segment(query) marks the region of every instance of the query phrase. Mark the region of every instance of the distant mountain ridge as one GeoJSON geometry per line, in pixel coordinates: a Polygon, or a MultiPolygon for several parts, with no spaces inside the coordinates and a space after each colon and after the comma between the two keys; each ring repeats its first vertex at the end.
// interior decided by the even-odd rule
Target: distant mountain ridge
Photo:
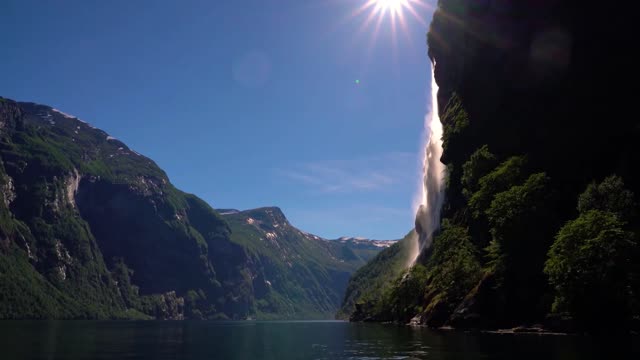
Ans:
{"type": "Polygon", "coordinates": [[[348,280],[352,273],[378,253],[383,247],[377,242],[367,240],[351,241],[338,241],[330,240],[299,230],[291,225],[279,207],[265,207],[242,211],[221,211],[223,218],[227,220],[232,230],[232,240],[246,247],[254,256],[255,262],[264,283],[268,284],[272,292],[264,297],[270,299],[269,306],[258,305],[258,314],[271,313],[287,314],[299,312],[312,315],[318,309],[334,315],[340,305],[348,280]],[[295,299],[294,305],[289,304],[285,299],[295,299]]]}
{"type": "Polygon", "coordinates": [[[371,245],[382,248],[387,248],[391,246],[399,240],[377,240],[369,239],[361,237],[341,237],[332,241],[337,241],[343,243],[359,244],[366,245],[371,245]]]}
{"type": "MultiPolygon", "coordinates": [[[[335,239],[330,239],[322,237],[302,231],[302,233],[311,237],[317,240],[330,241],[336,241],[342,243],[347,243],[355,245],[369,245],[382,248],[386,248],[389,247],[399,240],[375,240],[357,236],[353,237],[345,236],[335,239]]],[[[272,209],[279,212],[283,214],[281,209],[277,207],[264,207],[262,208],[250,209],[246,210],[230,209],[215,209],[219,214],[224,216],[229,215],[234,215],[240,213],[247,213],[262,209],[272,209]]]]}
{"type": "Polygon", "coordinates": [[[245,211],[230,210],[219,213],[198,197],[176,189],[163,171],[154,162],[103,131],[73,116],[48,106],[0,99],[0,318],[159,318],[164,319],[331,318],[337,309],[350,274],[381,248],[373,245],[325,241],[294,228],[278,208],[264,208],[245,211]]]}

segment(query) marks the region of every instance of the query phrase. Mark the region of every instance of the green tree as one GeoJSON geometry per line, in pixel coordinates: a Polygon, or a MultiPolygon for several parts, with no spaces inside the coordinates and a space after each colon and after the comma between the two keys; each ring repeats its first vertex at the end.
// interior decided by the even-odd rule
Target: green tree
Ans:
{"type": "Polygon", "coordinates": [[[440,294],[440,297],[455,306],[471,289],[480,280],[481,270],[476,250],[472,244],[467,228],[451,223],[445,219],[443,223],[442,232],[434,239],[432,255],[427,262],[429,281],[429,291],[434,291],[440,294]]]}
{"type": "Polygon", "coordinates": [[[464,130],[469,126],[468,114],[465,109],[459,96],[455,93],[453,93],[441,115],[441,119],[443,126],[443,145],[446,149],[450,145],[452,141],[460,140],[461,135],[464,134],[464,130]]]}
{"type": "Polygon", "coordinates": [[[634,194],[630,191],[625,189],[623,180],[619,176],[613,175],[606,178],[599,184],[591,183],[583,193],[579,196],[578,203],[578,209],[580,213],[585,213],[590,210],[599,210],[614,213],[621,219],[627,221],[631,219],[635,212],[634,194]]]}
{"type": "Polygon", "coordinates": [[[543,269],[547,251],[553,240],[553,228],[554,218],[551,204],[552,195],[550,191],[549,178],[543,173],[532,174],[522,185],[513,186],[509,189],[496,195],[486,213],[489,223],[492,240],[487,248],[489,262],[488,271],[495,276],[498,291],[505,302],[503,312],[511,321],[522,322],[532,321],[547,313],[550,301],[545,302],[543,297],[548,285],[543,269]]]}
{"type": "Polygon", "coordinates": [[[463,173],[461,179],[463,187],[462,191],[466,198],[470,198],[474,192],[478,190],[479,186],[479,180],[488,173],[496,166],[497,160],[495,156],[489,150],[488,145],[483,145],[481,148],[477,149],[463,165],[462,167],[463,173]]]}
{"type": "Polygon", "coordinates": [[[624,229],[625,224],[615,213],[598,210],[590,210],[580,215],[576,220],[568,222],[559,232],[554,243],[549,251],[549,257],[545,266],[545,272],[556,291],[556,297],[553,307],[553,312],[568,312],[581,321],[593,324],[616,323],[628,317],[631,311],[634,269],[632,256],[637,250],[637,242],[633,233],[624,229]]]}
{"type": "Polygon", "coordinates": [[[475,219],[482,216],[489,207],[496,194],[507,190],[514,185],[521,181],[524,175],[524,167],[526,163],[526,158],[521,156],[514,156],[505,161],[488,174],[480,178],[478,190],[474,193],[469,200],[469,206],[475,219]]]}
{"type": "Polygon", "coordinates": [[[396,285],[388,289],[381,304],[382,308],[378,311],[381,312],[383,317],[389,317],[406,323],[415,315],[422,311],[427,284],[427,270],[424,265],[416,264],[405,273],[396,281],[396,285]],[[390,314],[383,314],[388,311],[390,314]]]}
{"type": "Polygon", "coordinates": [[[619,176],[612,175],[603,180],[600,184],[591,183],[578,199],[579,217],[563,226],[556,236],[556,240],[550,249],[544,269],[556,291],[553,311],[557,313],[567,312],[585,326],[597,327],[608,326],[619,327],[634,314],[637,314],[637,294],[639,286],[638,280],[640,273],[638,269],[639,249],[636,234],[628,228],[627,221],[633,219],[635,212],[634,194],[625,188],[623,180],[619,176]]]}
{"type": "Polygon", "coordinates": [[[546,203],[549,197],[547,186],[549,180],[545,173],[538,173],[530,176],[524,184],[512,187],[508,190],[497,194],[486,212],[491,227],[492,243],[488,250],[494,264],[498,265],[497,261],[508,261],[508,266],[523,264],[521,260],[533,260],[532,257],[538,253],[546,253],[546,246],[540,243],[545,240],[540,238],[540,224],[545,223],[550,214],[547,208],[546,203]]]}

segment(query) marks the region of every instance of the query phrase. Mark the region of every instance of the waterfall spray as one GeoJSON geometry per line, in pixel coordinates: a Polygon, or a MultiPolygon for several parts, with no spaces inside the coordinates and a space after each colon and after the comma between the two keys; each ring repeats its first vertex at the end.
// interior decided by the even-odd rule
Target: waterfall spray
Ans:
{"type": "Polygon", "coordinates": [[[434,75],[435,65],[435,60],[431,67],[430,107],[425,116],[425,132],[423,137],[425,140],[423,158],[423,168],[421,185],[415,200],[414,207],[416,211],[415,228],[415,235],[413,239],[413,246],[409,266],[413,265],[423,251],[431,246],[434,233],[439,229],[441,211],[444,200],[444,194],[446,171],[446,166],[440,160],[443,150],[443,128],[439,117],[437,96],[438,88],[434,75]]]}

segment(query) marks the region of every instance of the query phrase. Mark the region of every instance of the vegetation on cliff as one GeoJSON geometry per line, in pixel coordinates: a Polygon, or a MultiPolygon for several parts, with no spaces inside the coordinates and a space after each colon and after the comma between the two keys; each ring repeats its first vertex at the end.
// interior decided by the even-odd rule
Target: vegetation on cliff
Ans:
{"type": "Polygon", "coordinates": [[[348,319],[351,315],[353,319],[362,320],[373,320],[379,318],[378,314],[380,306],[378,300],[382,294],[386,294],[396,278],[401,275],[409,261],[412,237],[416,236],[415,232],[411,231],[401,240],[382,251],[365,265],[356,271],[349,280],[340,309],[336,316],[339,319],[348,319]],[[373,310],[376,306],[379,309],[373,310]]]}

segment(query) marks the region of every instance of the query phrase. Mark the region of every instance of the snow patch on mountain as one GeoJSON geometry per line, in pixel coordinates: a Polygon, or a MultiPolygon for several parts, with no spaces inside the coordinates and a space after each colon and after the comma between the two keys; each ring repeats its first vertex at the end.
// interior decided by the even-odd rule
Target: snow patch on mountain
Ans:
{"type": "Polygon", "coordinates": [[[57,109],[53,108],[52,107],[52,111],[56,112],[60,114],[66,118],[71,119],[78,119],[78,118],[74,116],[63,112],[57,109]]]}

